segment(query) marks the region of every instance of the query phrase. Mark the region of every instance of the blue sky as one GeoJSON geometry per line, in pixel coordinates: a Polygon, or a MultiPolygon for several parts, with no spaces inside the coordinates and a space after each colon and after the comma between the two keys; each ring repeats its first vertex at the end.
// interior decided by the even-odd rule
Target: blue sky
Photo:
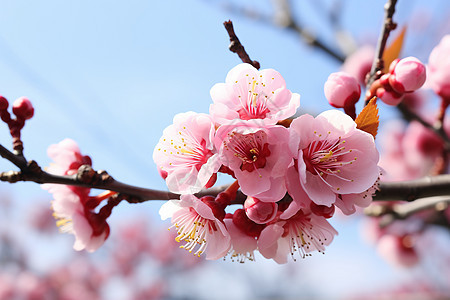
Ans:
{"type": "MultiPolygon", "coordinates": [[[[77,141],[85,154],[91,155],[96,169],[105,169],[118,180],[145,187],[165,189],[152,160],[152,152],[164,128],[170,124],[174,115],[184,111],[208,112],[210,101],[209,90],[215,83],[223,82],[228,71],[241,61],[228,50],[228,37],[222,25],[223,21],[233,19],[236,32],[252,58],[260,61],[262,68],[275,68],[285,77],[289,89],[301,94],[301,112],[317,113],[329,108],[323,93],[323,84],[330,73],[338,70],[339,65],[323,54],[304,45],[294,33],[232,13],[223,8],[224,1],[191,0],[157,1],[134,0],[125,2],[113,1],[0,1],[0,93],[11,101],[20,96],[28,96],[35,106],[35,116],[22,132],[27,159],[34,159],[44,166],[49,163],[46,153],[47,146],[68,137],[77,141]]],[[[373,249],[364,244],[360,239],[356,221],[338,224],[340,234],[325,256],[297,262],[296,266],[310,271],[309,283],[330,280],[329,293],[338,293],[374,282],[383,283],[379,275],[383,273],[386,280],[406,276],[407,272],[395,271],[377,257],[373,249]],[[343,276],[349,279],[344,282],[335,279],[343,276]]],[[[441,26],[448,15],[449,2],[432,0],[426,1],[399,1],[397,19],[401,25],[410,22],[410,16],[420,16],[409,27],[417,29],[419,40],[407,39],[406,51],[418,51],[424,60],[427,52],[450,27],[441,26]],[[426,21],[426,16],[433,17],[434,26],[423,29],[417,20],[426,21]],[[427,30],[434,30],[434,35],[426,35],[427,30]]],[[[345,1],[342,16],[342,26],[350,31],[357,41],[375,41],[380,28],[384,1],[354,1],[345,1]]],[[[332,37],[332,32],[317,10],[307,1],[297,1],[295,13],[306,26],[328,40],[332,37]]],[[[272,263],[260,261],[252,266],[231,265],[221,262],[210,264],[216,268],[223,268],[231,278],[241,268],[267,271],[275,276],[290,267],[279,267],[272,263]]],[[[10,187],[19,197],[28,198],[47,195],[36,185],[29,183],[10,187]]],[[[271,1],[254,0],[241,2],[245,7],[270,12],[271,1]]],[[[138,207],[123,205],[114,213],[119,220],[121,214],[132,214],[138,207]]],[[[4,125],[0,130],[0,143],[9,147],[10,139],[4,125]]],[[[149,204],[149,215],[153,215],[159,204],[149,204]]],[[[9,163],[0,161],[2,171],[12,169],[9,163]]],[[[268,282],[276,279],[266,274],[268,282]]],[[[332,1],[322,1],[328,7],[332,1]]]]}

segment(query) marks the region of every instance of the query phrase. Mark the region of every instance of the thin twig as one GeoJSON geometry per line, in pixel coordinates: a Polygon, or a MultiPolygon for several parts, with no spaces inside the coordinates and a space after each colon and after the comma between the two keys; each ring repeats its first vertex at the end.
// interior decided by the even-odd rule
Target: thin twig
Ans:
{"type": "MultiPolygon", "coordinates": [[[[395,10],[395,6],[398,0],[388,0],[384,6],[385,10],[384,23],[381,31],[379,37],[378,42],[376,48],[376,55],[373,61],[370,73],[369,73],[366,84],[367,86],[367,90],[369,90],[374,81],[379,78],[384,67],[383,55],[390,32],[396,28],[397,24],[393,22],[393,17],[395,10]]],[[[372,95],[368,95],[366,98],[366,106],[372,96],[372,95]]]]}
{"type": "Polygon", "coordinates": [[[233,25],[231,20],[224,22],[225,29],[226,29],[229,36],[230,40],[229,50],[232,52],[237,54],[244,63],[248,63],[250,64],[257,69],[261,68],[260,67],[260,63],[258,61],[252,60],[250,58],[244,47],[239,40],[234,30],[233,25]]]}
{"type": "Polygon", "coordinates": [[[346,57],[335,50],[328,46],[323,42],[316,36],[309,31],[302,27],[294,18],[291,10],[289,1],[285,0],[281,0],[279,5],[283,10],[283,16],[287,19],[282,22],[285,26],[285,27],[294,31],[298,33],[301,38],[309,45],[318,49],[324,52],[341,63],[344,62],[346,57]]]}
{"type": "Polygon", "coordinates": [[[442,211],[449,207],[450,201],[450,197],[436,196],[438,197],[429,197],[418,199],[412,202],[406,203],[399,203],[391,205],[382,206],[378,205],[374,205],[370,206],[364,210],[364,213],[369,216],[376,217],[381,217],[380,222],[380,226],[384,227],[387,226],[396,220],[402,220],[407,218],[419,212],[429,210],[442,211]]]}

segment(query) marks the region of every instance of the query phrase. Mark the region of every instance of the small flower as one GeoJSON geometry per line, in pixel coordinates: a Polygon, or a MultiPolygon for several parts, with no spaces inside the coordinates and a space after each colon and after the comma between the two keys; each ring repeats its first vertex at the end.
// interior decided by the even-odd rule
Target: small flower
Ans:
{"type": "MultiPolygon", "coordinates": [[[[106,221],[106,217],[102,217],[98,214],[92,211],[100,202],[92,201],[93,197],[89,197],[90,189],[81,187],[60,185],[56,184],[45,184],[41,186],[53,195],[52,208],[56,223],[61,232],[74,234],[75,238],[74,249],[78,251],[85,249],[90,252],[97,250],[104,242],[109,235],[109,227],[106,221]],[[97,203],[94,207],[87,207],[93,203],[97,203]]],[[[87,156],[82,155],[76,142],[70,139],[65,139],[59,143],[50,146],[48,150],[48,155],[55,161],[47,169],[48,172],[56,175],[71,175],[75,174],[81,165],[91,165],[91,159],[87,156]]]]}
{"type": "Polygon", "coordinates": [[[309,115],[303,115],[293,121],[290,128],[290,145],[292,153],[297,153],[296,157],[300,182],[304,190],[310,199],[317,204],[329,206],[335,202],[338,194],[355,194],[364,192],[372,186],[379,176],[378,161],[378,152],[375,145],[373,136],[356,128],[356,124],[349,116],[339,111],[331,110],[322,113],[315,118],[309,115]]]}
{"type": "Polygon", "coordinates": [[[216,148],[219,149],[220,161],[227,167],[233,171],[244,194],[255,197],[264,202],[275,202],[281,199],[285,195],[286,191],[284,180],[284,176],[287,168],[292,162],[292,155],[287,151],[289,134],[287,129],[281,126],[275,125],[264,127],[258,126],[255,122],[247,121],[241,121],[232,125],[222,125],[217,131],[215,140],[216,148]]]}
{"type": "Polygon", "coordinates": [[[323,253],[325,249],[332,241],[337,232],[328,222],[325,217],[318,216],[305,210],[300,210],[292,216],[285,219],[280,217],[278,221],[264,228],[258,240],[258,249],[263,256],[269,259],[271,258],[278,263],[282,264],[287,262],[287,256],[290,254],[295,261],[294,255],[297,251],[302,258],[311,255],[310,252],[317,251],[323,253]]]}
{"type": "Polygon", "coordinates": [[[212,208],[207,203],[207,201],[203,201],[192,195],[181,195],[180,200],[171,200],[163,204],[159,212],[163,220],[170,218],[173,225],[177,230],[177,234],[176,241],[179,242],[183,240],[187,243],[181,247],[198,256],[206,252],[206,259],[211,260],[219,259],[227,254],[230,248],[231,242],[230,236],[223,222],[216,217],[212,208]]]}
{"type": "Polygon", "coordinates": [[[215,130],[214,124],[208,115],[191,112],[175,115],[173,123],[164,130],[163,135],[153,151],[153,158],[159,170],[165,177],[167,185],[170,191],[176,193],[196,193],[206,186],[220,166],[217,155],[214,151],[213,139],[215,130]]]}
{"type": "Polygon", "coordinates": [[[249,64],[244,63],[235,67],[228,73],[225,83],[220,83],[213,86],[210,93],[214,103],[210,107],[210,113],[214,121],[220,124],[225,124],[235,119],[247,120],[254,119],[261,119],[264,124],[274,124],[278,121],[285,119],[294,115],[300,104],[300,94],[292,93],[286,88],[284,80],[278,72],[272,69],[267,69],[259,71],[249,64]]]}
{"type": "Polygon", "coordinates": [[[232,218],[225,217],[224,222],[229,233],[231,238],[231,247],[229,251],[229,255],[232,261],[236,260],[241,263],[243,263],[247,260],[254,261],[254,252],[257,248],[257,241],[255,237],[248,235],[239,229],[234,223],[232,218]]]}

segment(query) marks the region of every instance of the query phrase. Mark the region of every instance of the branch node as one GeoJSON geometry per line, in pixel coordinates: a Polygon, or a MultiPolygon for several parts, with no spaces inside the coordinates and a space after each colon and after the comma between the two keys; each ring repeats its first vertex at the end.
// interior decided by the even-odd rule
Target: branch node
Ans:
{"type": "Polygon", "coordinates": [[[7,172],[1,172],[0,175],[0,180],[3,181],[11,183],[15,183],[23,180],[22,175],[22,173],[17,171],[9,171],[7,172]]]}

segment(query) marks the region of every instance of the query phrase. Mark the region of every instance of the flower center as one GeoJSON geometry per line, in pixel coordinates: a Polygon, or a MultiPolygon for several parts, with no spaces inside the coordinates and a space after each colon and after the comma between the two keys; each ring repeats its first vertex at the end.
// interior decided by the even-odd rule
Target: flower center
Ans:
{"type": "Polygon", "coordinates": [[[306,215],[300,210],[297,214],[290,218],[283,227],[284,231],[283,236],[289,239],[290,252],[293,259],[295,261],[294,255],[297,250],[301,257],[311,256],[310,252],[316,250],[320,253],[324,253],[326,244],[328,240],[327,236],[333,236],[332,232],[326,228],[313,223],[310,214],[306,215]]]}
{"type": "Polygon", "coordinates": [[[173,168],[186,168],[195,167],[198,171],[202,167],[213,154],[211,150],[207,148],[206,141],[202,138],[200,139],[187,128],[184,126],[178,130],[178,134],[169,140],[169,139],[164,138],[158,151],[161,151],[173,158],[169,164],[173,168]]]}
{"type": "Polygon", "coordinates": [[[242,108],[238,110],[239,115],[240,119],[246,120],[253,119],[264,119],[270,111],[267,107],[267,103],[270,97],[261,92],[259,87],[260,85],[264,86],[264,83],[256,82],[258,81],[254,80],[248,83],[251,87],[248,91],[246,99],[242,99],[241,95],[239,98],[242,108]]]}
{"type": "MultiPolygon", "coordinates": [[[[329,176],[335,177],[347,182],[352,182],[355,180],[343,177],[341,173],[345,166],[354,164],[352,163],[357,160],[356,156],[351,156],[353,149],[346,149],[345,145],[346,141],[341,139],[341,136],[337,139],[326,139],[332,133],[328,132],[327,136],[324,139],[312,141],[307,148],[303,149],[303,156],[306,166],[307,171],[317,175],[329,186],[333,187],[326,181],[329,176]]],[[[314,134],[320,138],[323,136],[315,131],[314,134]]],[[[341,188],[337,187],[338,191],[341,188]]]]}
{"type": "Polygon", "coordinates": [[[181,214],[173,218],[174,225],[177,230],[177,237],[174,239],[179,243],[182,239],[187,243],[179,248],[185,248],[190,254],[195,250],[194,255],[199,257],[206,250],[208,238],[209,235],[213,234],[217,229],[213,221],[203,218],[193,209],[191,207],[189,213],[181,214]]]}
{"type": "Polygon", "coordinates": [[[266,159],[270,154],[269,146],[266,142],[267,138],[267,134],[263,131],[259,131],[255,133],[243,134],[233,132],[228,134],[228,142],[224,140],[224,145],[226,150],[231,151],[235,157],[239,158],[242,162],[240,168],[243,172],[245,170],[251,172],[256,169],[263,168],[266,164],[266,159]]]}

